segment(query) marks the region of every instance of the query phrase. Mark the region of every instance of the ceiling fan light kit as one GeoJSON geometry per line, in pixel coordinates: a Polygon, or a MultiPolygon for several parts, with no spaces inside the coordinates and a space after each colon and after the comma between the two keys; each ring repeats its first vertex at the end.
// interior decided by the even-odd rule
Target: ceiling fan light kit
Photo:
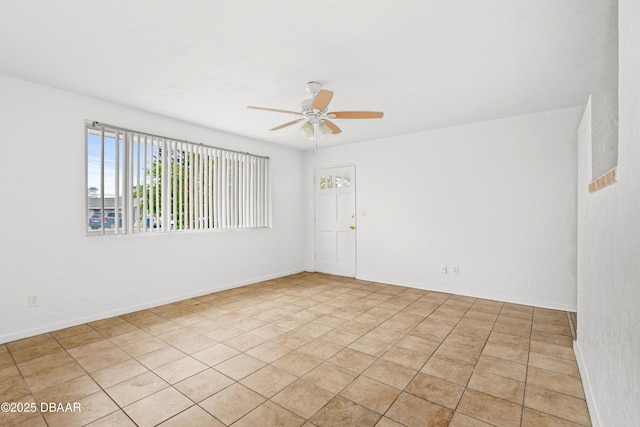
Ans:
{"type": "Polygon", "coordinates": [[[252,106],[246,108],[303,116],[301,118],[288,122],[270,129],[270,131],[275,131],[302,122],[304,122],[299,129],[299,133],[309,139],[313,139],[314,143],[314,150],[317,146],[317,140],[318,136],[324,136],[330,134],[337,134],[343,131],[329,119],[356,119],[383,118],[383,112],[367,111],[354,111],[328,112],[328,106],[333,97],[333,92],[328,90],[322,89],[320,83],[312,81],[307,83],[305,87],[307,92],[311,94],[311,98],[302,101],[299,106],[300,110],[299,112],[287,110],[252,106]]]}

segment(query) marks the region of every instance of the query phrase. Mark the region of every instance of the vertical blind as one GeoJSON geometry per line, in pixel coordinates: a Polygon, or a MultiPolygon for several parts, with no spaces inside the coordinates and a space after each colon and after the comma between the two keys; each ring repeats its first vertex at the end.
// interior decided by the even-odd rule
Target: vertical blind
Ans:
{"type": "Polygon", "coordinates": [[[92,194],[99,202],[91,199],[91,192],[88,192],[87,208],[98,206],[103,219],[96,234],[117,234],[224,229],[259,228],[271,226],[271,203],[270,158],[221,149],[107,125],[96,122],[86,123],[88,183],[97,171],[97,157],[99,152],[99,189],[92,194]],[[108,212],[113,212],[114,221],[108,221],[108,212]]]}

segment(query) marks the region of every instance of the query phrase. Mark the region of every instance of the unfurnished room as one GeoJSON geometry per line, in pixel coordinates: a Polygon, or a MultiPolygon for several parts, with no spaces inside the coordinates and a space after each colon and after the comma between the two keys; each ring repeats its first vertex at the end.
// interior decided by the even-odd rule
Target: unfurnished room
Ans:
{"type": "Polygon", "coordinates": [[[275,1],[239,0],[59,0],[0,1],[0,130],[2,134],[0,265],[0,426],[379,426],[579,426],[632,427],[640,425],[640,105],[640,3],[636,0],[377,0],[275,1]]]}

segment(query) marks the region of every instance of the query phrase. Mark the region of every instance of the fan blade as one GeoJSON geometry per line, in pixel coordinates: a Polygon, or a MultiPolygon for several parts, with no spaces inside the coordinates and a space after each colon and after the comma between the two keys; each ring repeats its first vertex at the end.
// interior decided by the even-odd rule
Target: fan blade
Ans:
{"type": "Polygon", "coordinates": [[[328,90],[321,89],[316,95],[313,101],[312,105],[312,109],[320,111],[324,111],[327,107],[331,100],[333,96],[333,92],[328,90]]]}
{"type": "Polygon", "coordinates": [[[300,122],[301,121],[305,120],[303,119],[297,119],[278,126],[271,129],[269,130],[272,131],[273,131],[281,129],[295,124],[300,122]]]}
{"type": "Polygon", "coordinates": [[[328,117],[339,119],[357,119],[378,118],[383,118],[383,112],[363,111],[343,111],[341,112],[331,112],[327,113],[328,117]]]}
{"type": "Polygon", "coordinates": [[[334,123],[329,120],[325,119],[324,118],[324,123],[332,130],[332,134],[337,134],[342,132],[342,130],[334,123]]]}
{"type": "Polygon", "coordinates": [[[270,108],[251,106],[247,106],[248,109],[252,109],[259,110],[275,112],[291,114],[299,115],[303,115],[299,112],[292,111],[286,110],[276,109],[270,108]]]}

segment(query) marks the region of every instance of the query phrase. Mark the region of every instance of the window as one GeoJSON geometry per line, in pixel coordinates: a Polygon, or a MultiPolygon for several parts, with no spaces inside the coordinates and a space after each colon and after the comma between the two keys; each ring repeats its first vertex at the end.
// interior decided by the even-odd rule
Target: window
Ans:
{"type": "Polygon", "coordinates": [[[123,234],[224,229],[263,228],[271,226],[270,158],[231,151],[129,130],[94,122],[86,124],[88,235],[123,234]]]}

